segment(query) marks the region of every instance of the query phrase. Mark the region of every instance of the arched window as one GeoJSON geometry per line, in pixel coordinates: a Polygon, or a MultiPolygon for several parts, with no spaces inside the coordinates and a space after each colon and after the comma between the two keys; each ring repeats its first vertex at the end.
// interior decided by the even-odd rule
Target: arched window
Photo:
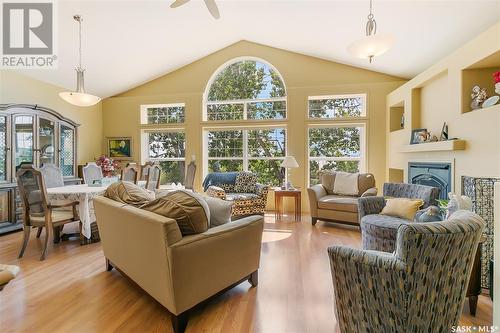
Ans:
{"type": "Polygon", "coordinates": [[[273,66],[262,60],[251,58],[236,59],[224,65],[214,73],[207,86],[205,93],[204,121],[229,122],[216,127],[212,126],[204,131],[204,173],[218,171],[252,171],[258,176],[259,182],[271,185],[279,185],[280,169],[280,163],[286,155],[286,126],[274,121],[286,119],[286,91],[284,82],[280,74],[273,66]],[[245,125],[236,127],[229,125],[231,121],[247,121],[245,125]]]}
{"type": "Polygon", "coordinates": [[[260,59],[238,59],[222,66],[210,79],[205,95],[205,105],[204,120],[213,121],[236,120],[257,120],[286,119],[286,91],[284,82],[278,71],[271,65],[260,59]]]}

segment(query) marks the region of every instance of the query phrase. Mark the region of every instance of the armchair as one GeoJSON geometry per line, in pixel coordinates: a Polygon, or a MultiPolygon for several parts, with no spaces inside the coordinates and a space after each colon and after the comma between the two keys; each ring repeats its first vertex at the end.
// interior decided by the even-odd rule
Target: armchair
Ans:
{"type": "Polygon", "coordinates": [[[458,324],[465,298],[466,290],[476,251],[485,222],[476,214],[466,211],[458,211],[446,222],[416,223],[402,225],[398,230],[396,252],[392,253],[354,249],[341,246],[333,246],[328,249],[334,288],[337,317],[341,332],[347,333],[356,332],[411,332],[416,333],[439,332],[450,332],[453,326],[458,324]]]}
{"type": "Polygon", "coordinates": [[[377,193],[377,189],[375,186],[375,179],[373,175],[368,173],[358,175],[358,191],[357,195],[344,195],[336,194],[333,190],[335,179],[335,172],[328,172],[320,173],[321,183],[308,188],[308,193],[312,223],[314,225],[320,220],[332,222],[351,224],[358,225],[358,198],[363,197],[375,196],[377,193]]]}

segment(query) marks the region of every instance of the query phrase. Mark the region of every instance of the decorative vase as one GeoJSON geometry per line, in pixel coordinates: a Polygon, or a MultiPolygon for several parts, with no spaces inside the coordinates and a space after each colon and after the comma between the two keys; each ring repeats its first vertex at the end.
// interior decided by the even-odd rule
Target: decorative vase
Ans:
{"type": "Polygon", "coordinates": [[[495,93],[499,95],[500,95],[500,82],[496,82],[498,83],[495,83],[495,93]]]}

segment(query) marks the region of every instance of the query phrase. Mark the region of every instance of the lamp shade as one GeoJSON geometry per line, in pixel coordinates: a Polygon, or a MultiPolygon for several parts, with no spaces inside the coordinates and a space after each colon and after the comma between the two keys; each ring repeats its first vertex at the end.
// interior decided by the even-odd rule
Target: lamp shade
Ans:
{"type": "Polygon", "coordinates": [[[299,166],[296,160],[293,156],[286,156],[284,160],[283,161],[280,166],[286,168],[295,168],[299,167],[299,166]]]}
{"type": "Polygon", "coordinates": [[[85,93],[73,92],[62,92],[58,95],[67,102],[74,105],[78,106],[85,107],[91,106],[97,104],[101,100],[99,97],[89,94],[85,93]]]}
{"type": "Polygon", "coordinates": [[[351,44],[348,48],[349,52],[356,57],[361,58],[366,58],[370,59],[376,56],[378,56],[384,53],[391,48],[395,41],[395,39],[392,35],[388,34],[373,34],[365,37],[351,44]]]}

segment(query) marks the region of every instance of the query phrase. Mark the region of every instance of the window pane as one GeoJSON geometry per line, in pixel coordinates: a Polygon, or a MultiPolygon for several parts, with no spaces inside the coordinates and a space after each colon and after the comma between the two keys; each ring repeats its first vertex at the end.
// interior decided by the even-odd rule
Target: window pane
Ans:
{"type": "Polygon", "coordinates": [[[60,131],[61,131],[60,136],[60,168],[63,176],[72,176],[74,173],[74,131],[72,128],[62,125],[61,124],[60,131]]]}
{"type": "Polygon", "coordinates": [[[328,170],[341,171],[353,173],[355,172],[359,172],[359,161],[334,161],[318,160],[314,160],[309,162],[310,170],[310,185],[314,185],[319,183],[319,177],[318,172],[321,170],[328,170]]]}
{"type": "Polygon", "coordinates": [[[16,116],[14,121],[15,125],[14,131],[15,151],[15,158],[16,172],[20,166],[22,162],[33,163],[33,116],[16,116]]]}
{"type": "Polygon", "coordinates": [[[184,106],[167,106],[163,107],[153,107],[147,108],[147,123],[150,124],[177,123],[183,123],[185,115],[185,110],[184,106]]]}
{"type": "Polygon", "coordinates": [[[277,72],[269,66],[261,62],[251,60],[247,60],[231,64],[218,73],[218,74],[211,84],[208,95],[208,101],[225,101],[230,100],[281,97],[285,96],[285,90],[283,82],[277,72]]]}
{"type": "Polygon", "coordinates": [[[255,173],[258,177],[258,182],[262,184],[276,186],[280,185],[279,182],[279,177],[280,165],[283,160],[249,160],[248,165],[249,171],[255,173]]]}
{"type": "Polygon", "coordinates": [[[248,130],[248,156],[253,157],[285,157],[285,141],[286,133],[284,128],[275,128],[277,129],[255,130],[248,130]]]}
{"type": "Polygon", "coordinates": [[[361,127],[333,127],[331,128],[313,128],[309,129],[309,141],[310,157],[360,157],[360,139],[361,127]]]}
{"type": "Polygon", "coordinates": [[[286,101],[275,101],[273,102],[252,102],[247,104],[247,119],[286,119],[286,101]]]}
{"type": "Polygon", "coordinates": [[[208,171],[211,172],[224,172],[239,171],[243,171],[243,160],[209,160],[208,163],[208,171]]]}
{"type": "Polygon", "coordinates": [[[243,131],[216,131],[208,132],[208,157],[243,157],[243,131]]]}
{"type": "Polygon", "coordinates": [[[162,170],[160,181],[161,184],[169,184],[174,182],[184,184],[185,168],[185,161],[161,161],[159,163],[162,170]]]}
{"type": "Polygon", "coordinates": [[[207,107],[207,120],[239,120],[243,119],[244,108],[243,104],[208,104],[207,107]]]}
{"type": "Polygon", "coordinates": [[[353,97],[340,98],[324,99],[315,99],[309,100],[309,117],[314,118],[331,118],[354,117],[359,117],[363,115],[363,108],[364,98],[361,96],[357,96],[353,97]]]}
{"type": "Polygon", "coordinates": [[[154,133],[149,133],[148,138],[149,154],[149,158],[181,158],[185,157],[185,132],[156,132],[154,133]]]}

